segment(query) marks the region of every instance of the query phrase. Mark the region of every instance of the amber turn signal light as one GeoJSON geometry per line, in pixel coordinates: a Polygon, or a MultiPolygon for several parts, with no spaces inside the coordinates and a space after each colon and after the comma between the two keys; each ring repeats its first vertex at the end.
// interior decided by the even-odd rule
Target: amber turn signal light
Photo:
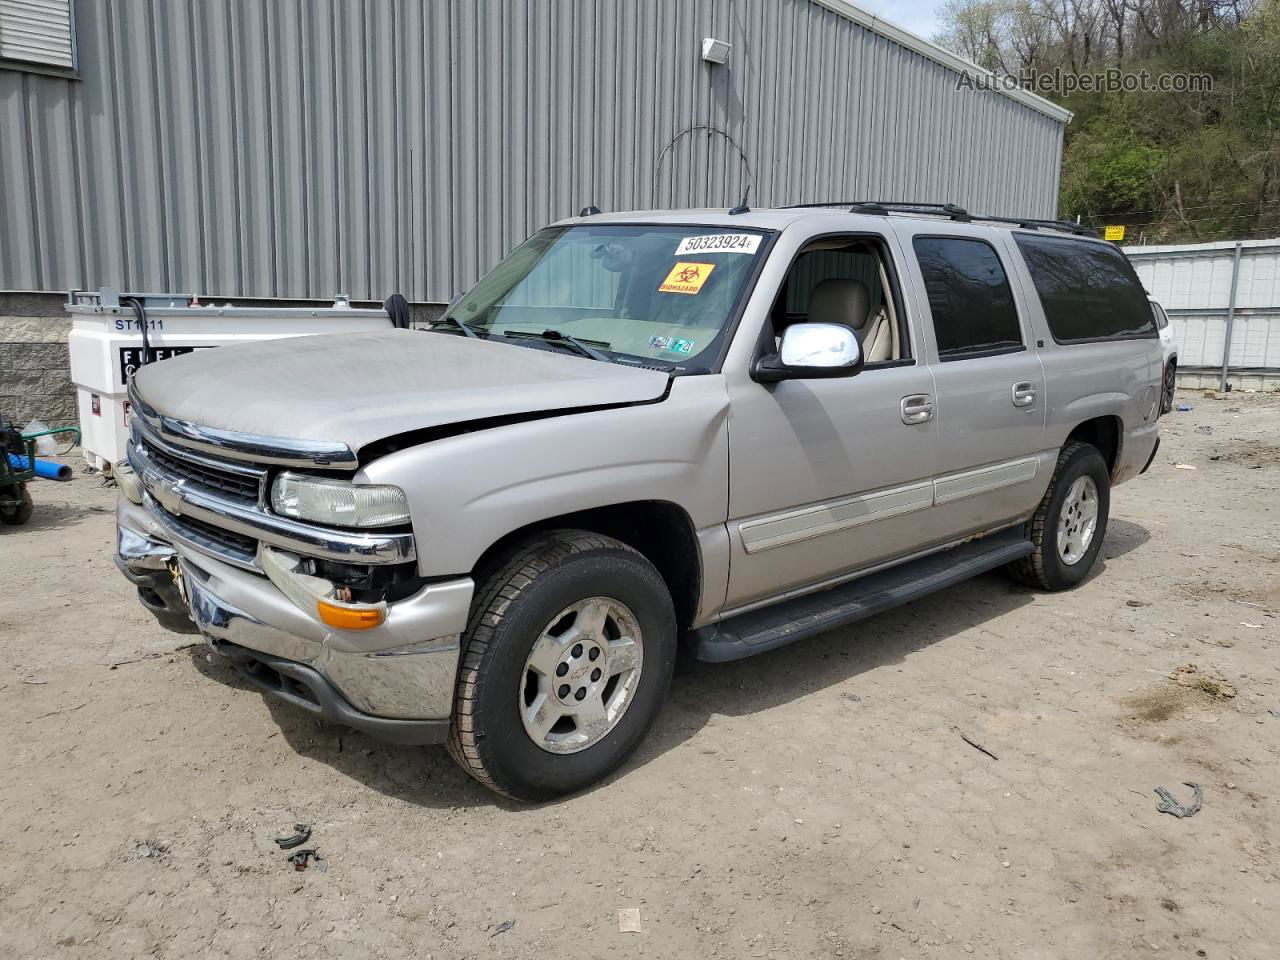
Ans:
{"type": "Polygon", "coordinates": [[[327,625],[338,629],[355,630],[371,629],[380,625],[384,618],[384,611],[380,609],[355,609],[330,603],[321,599],[317,604],[317,610],[321,620],[327,625]]]}

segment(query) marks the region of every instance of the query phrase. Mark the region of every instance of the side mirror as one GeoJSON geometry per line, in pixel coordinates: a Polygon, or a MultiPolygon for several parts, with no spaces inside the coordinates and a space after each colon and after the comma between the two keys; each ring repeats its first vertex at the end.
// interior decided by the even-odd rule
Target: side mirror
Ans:
{"type": "Polygon", "coordinates": [[[857,335],[850,327],[840,324],[816,322],[795,323],[784,330],[779,352],[762,357],[756,362],[752,371],[752,378],[758,382],[775,382],[790,379],[832,378],[853,376],[860,372],[864,364],[864,358],[857,335]]]}

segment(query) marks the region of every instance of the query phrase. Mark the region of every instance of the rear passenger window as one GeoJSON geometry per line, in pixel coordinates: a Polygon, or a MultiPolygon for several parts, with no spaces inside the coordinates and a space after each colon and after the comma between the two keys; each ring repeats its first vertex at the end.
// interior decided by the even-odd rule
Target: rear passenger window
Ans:
{"type": "Polygon", "coordinates": [[[1145,292],[1127,259],[1115,248],[1098,243],[1017,233],[1015,240],[1025,260],[1042,304],[1051,333],[1058,343],[1149,337],[1156,335],[1154,317],[1145,292]]]}
{"type": "Polygon", "coordinates": [[[923,277],[930,307],[940,360],[947,361],[1021,350],[1023,346],[1015,305],[1006,274],[993,248],[983,241],[963,238],[919,236],[914,239],[914,247],[923,277]]]}

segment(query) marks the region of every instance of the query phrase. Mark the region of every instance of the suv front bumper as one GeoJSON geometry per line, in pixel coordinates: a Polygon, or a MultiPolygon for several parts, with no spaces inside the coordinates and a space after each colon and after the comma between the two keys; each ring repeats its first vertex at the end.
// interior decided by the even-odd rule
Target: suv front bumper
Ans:
{"type": "Polygon", "coordinates": [[[142,507],[121,494],[117,508],[117,566],[138,589],[140,601],[168,629],[203,635],[215,651],[231,660],[254,685],[313,714],[401,744],[440,742],[446,738],[453,704],[461,634],[464,630],[475,585],[469,577],[429,584],[412,597],[389,605],[385,623],[365,631],[335,631],[295,605],[266,577],[236,567],[166,538],[164,528],[142,507]]]}

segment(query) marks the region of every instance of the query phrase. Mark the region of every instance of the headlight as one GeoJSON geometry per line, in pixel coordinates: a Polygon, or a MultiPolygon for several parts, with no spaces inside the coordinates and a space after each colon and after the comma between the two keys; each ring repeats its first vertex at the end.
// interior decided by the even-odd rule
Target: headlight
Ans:
{"type": "Polygon", "coordinates": [[[403,524],[410,520],[406,495],[397,487],[386,485],[358,485],[342,480],[286,472],[277,477],[273,485],[271,500],[274,511],[280,515],[332,525],[358,528],[379,527],[403,524]]]}

